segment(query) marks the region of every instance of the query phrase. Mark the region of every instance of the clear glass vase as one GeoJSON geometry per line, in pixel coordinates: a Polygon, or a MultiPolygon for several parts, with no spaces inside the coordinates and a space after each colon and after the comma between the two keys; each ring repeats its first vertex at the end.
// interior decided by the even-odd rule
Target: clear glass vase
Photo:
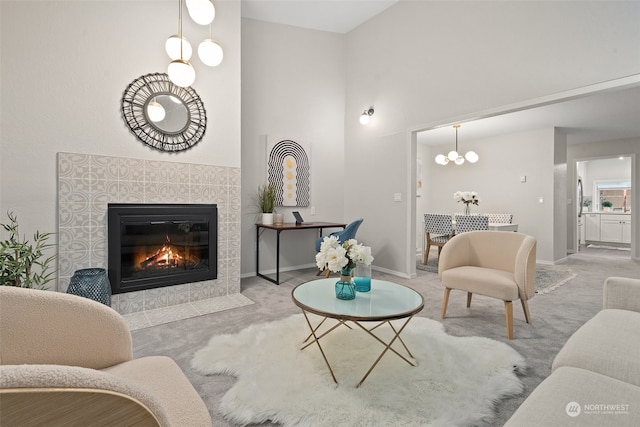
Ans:
{"type": "Polygon", "coordinates": [[[354,280],[357,292],[369,292],[371,289],[371,265],[367,265],[360,263],[356,265],[353,281],[354,280]]]}
{"type": "Polygon", "coordinates": [[[336,298],[343,300],[350,300],[355,298],[356,294],[356,286],[353,280],[352,273],[354,268],[347,268],[349,267],[341,269],[341,276],[339,281],[335,283],[335,288],[336,298]]]}
{"type": "Polygon", "coordinates": [[[468,215],[467,216],[471,214],[470,205],[469,203],[465,203],[464,211],[464,215],[468,215]]]}

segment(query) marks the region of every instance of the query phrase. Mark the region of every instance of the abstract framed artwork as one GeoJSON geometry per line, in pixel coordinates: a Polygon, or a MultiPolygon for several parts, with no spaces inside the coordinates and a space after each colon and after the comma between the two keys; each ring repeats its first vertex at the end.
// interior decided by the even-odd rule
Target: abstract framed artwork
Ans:
{"type": "Polygon", "coordinates": [[[275,139],[267,138],[267,181],[276,188],[276,206],[287,207],[308,207],[310,203],[310,150],[306,144],[289,139],[275,139]]]}

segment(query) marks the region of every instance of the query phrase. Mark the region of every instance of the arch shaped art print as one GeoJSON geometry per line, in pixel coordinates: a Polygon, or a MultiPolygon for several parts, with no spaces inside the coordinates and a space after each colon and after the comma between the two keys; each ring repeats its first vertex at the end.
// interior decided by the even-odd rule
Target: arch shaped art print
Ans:
{"type": "Polygon", "coordinates": [[[271,143],[268,150],[267,173],[267,180],[276,188],[276,196],[275,205],[285,207],[306,207],[310,205],[310,169],[309,156],[307,150],[300,144],[292,140],[280,140],[271,146],[271,143]]]}

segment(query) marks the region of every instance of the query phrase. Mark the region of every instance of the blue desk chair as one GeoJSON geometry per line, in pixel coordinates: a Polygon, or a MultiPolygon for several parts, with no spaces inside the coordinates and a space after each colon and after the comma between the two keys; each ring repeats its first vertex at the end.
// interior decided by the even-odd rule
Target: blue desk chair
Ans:
{"type": "MultiPolygon", "coordinates": [[[[364,219],[360,218],[350,223],[342,230],[336,231],[331,233],[326,236],[319,237],[316,241],[316,252],[320,251],[321,244],[324,238],[331,236],[336,236],[341,244],[342,243],[350,239],[355,239],[357,231],[364,219]]],[[[331,271],[328,269],[326,269],[326,277],[329,277],[331,271]]],[[[323,270],[319,270],[316,276],[321,274],[323,270]]]]}

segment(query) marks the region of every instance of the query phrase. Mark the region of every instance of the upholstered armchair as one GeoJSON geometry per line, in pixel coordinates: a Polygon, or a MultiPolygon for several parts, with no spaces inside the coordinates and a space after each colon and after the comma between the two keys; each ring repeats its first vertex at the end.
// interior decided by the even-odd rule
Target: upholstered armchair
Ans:
{"type": "Polygon", "coordinates": [[[0,426],[68,426],[110,425],[163,426],[211,426],[211,418],[203,401],[179,367],[172,359],[164,356],[156,356],[133,359],[132,354],[132,340],[126,321],[115,311],[101,303],[78,296],[63,293],[6,286],[0,286],[0,426]]]}
{"type": "Polygon", "coordinates": [[[438,274],[445,289],[444,293],[441,317],[445,318],[450,294],[453,289],[467,291],[467,307],[470,307],[473,293],[504,300],[507,335],[509,339],[513,339],[513,311],[512,302],[520,299],[526,322],[531,323],[528,302],[535,294],[536,239],[530,235],[514,232],[490,231],[471,231],[454,236],[444,247],[440,256],[438,274]]]}

